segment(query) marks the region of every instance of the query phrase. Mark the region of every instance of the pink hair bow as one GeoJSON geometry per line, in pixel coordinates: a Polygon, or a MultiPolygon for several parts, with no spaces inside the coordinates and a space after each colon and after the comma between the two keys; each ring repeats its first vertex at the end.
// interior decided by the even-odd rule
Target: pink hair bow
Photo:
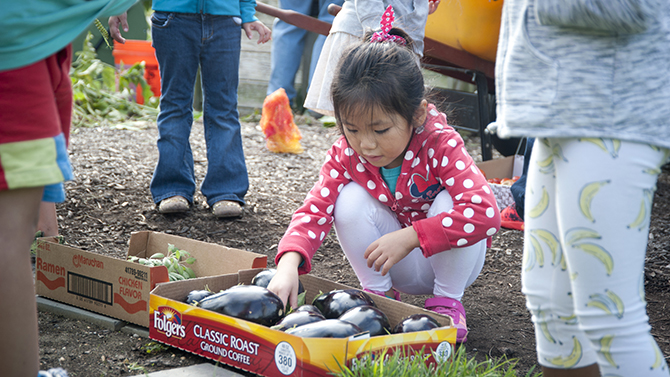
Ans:
{"type": "Polygon", "coordinates": [[[388,34],[392,27],[393,22],[395,19],[394,15],[394,11],[391,5],[389,5],[382,16],[380,23],[380,31],[375,32],[372,36],[370,40],[371,43],[376,42],[380,42],[391,41],[397,43],[398,45],[405,46],[408,42],[403,38],[396,35],[390,35],[388,34]]]}

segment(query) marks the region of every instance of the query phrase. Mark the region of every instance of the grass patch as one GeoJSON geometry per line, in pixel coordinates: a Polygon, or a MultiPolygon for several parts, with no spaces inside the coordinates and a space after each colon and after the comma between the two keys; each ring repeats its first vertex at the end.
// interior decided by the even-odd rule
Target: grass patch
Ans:
{"type": "MultiPolygon", "coordinates": [[[[460,377],[464,376],[479,377],[520,377],[516,369],[517,360],[504,358],[496,359],[490,359],[480,362],[473,359],[468,359],[464,348],[460,347],[451,358],[441,362],[428,362],[431,356],[423,354],[423,350],[412,354],[397,352],[390,355],[385,350],[374,357],[367,357],[360,359],[349,367],[340,365],[341,372],[332,374],[339,377],[370,377],[374,376],[397,377],[460,377]]],[[[534,372],[534,368],[523,377],[541,377],[542,373],[534,372]]]]}

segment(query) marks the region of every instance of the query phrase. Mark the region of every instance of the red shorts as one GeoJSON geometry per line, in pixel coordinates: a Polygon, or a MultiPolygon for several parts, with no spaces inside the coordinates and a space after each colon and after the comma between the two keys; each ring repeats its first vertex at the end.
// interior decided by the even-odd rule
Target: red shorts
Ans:
{"type": "Polygon", "coordinates": [[[72,110],[72,91],[69,73],[73,49],[69,46],[62,50],[40,61],[24,67],[0,72],[0,190],[51,185],[72,178],[71,167],[67,158],[66,146],[69,135],[72,110]]]}

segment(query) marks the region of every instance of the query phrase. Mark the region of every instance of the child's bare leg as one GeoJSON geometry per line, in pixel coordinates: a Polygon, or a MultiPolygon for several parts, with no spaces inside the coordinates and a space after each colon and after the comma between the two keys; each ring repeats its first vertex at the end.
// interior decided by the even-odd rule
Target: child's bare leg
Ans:
{"type": "Polygon", "coordinates": [[[44,233],[43,236],[58,236],[58,223],[55,203],[51,202],[45,202],[43,201],[40,203],[39,218],[37,226],[37,231],[41,230],[44,233]]]}
{"type": "Polygon", "coordinates": [[[0,312],[0,333],[6,341],[0,342],[0,364],[2,368],[1,375],[12,376],[36,376],[39,368],[39,356],[37,314],[34,285],[30,259],[30,246],[35,235],[41,197],[43,189],[35,188],[0,191],[0,235],[1,255],[4,261],[0,266],[0,300],[5,306],[0,312]]]}

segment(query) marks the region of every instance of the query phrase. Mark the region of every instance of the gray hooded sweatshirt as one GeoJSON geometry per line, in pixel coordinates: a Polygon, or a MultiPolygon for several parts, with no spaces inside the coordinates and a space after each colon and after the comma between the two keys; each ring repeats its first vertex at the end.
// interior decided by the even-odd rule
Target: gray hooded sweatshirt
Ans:
{"type": "Polygon", "coordinates": [[[557,138],[602,137],[643,143],[670,148],[670,0],[505,0],[496,63],[497,121],[490,127],[502,138],[523,136],[557,138]]]}

